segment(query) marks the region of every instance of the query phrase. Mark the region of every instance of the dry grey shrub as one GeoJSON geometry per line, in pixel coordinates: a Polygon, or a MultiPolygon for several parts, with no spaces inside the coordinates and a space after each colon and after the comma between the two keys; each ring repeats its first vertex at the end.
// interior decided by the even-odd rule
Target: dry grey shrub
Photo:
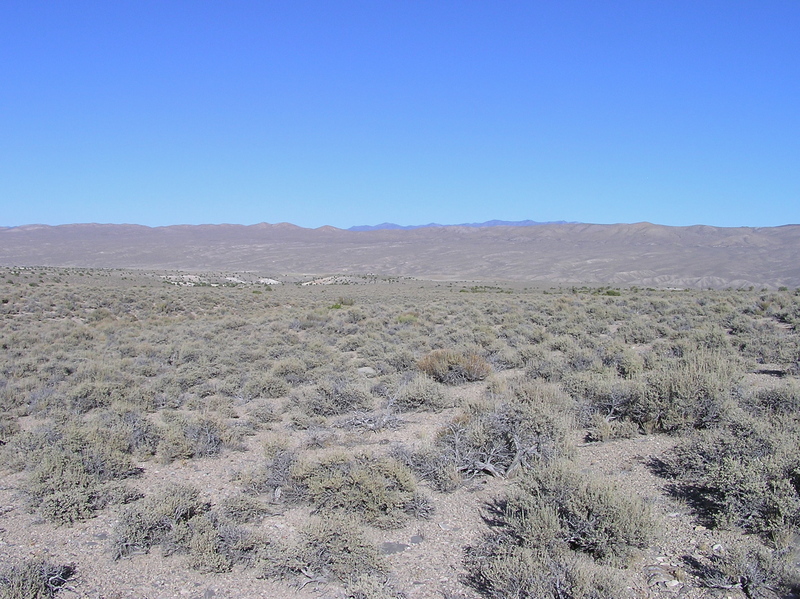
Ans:
{"type": "Polygon", "coordinates": [[[236,447],[239,441],[236,429],[229,427],[222,418],[212,415],[199,415],[195,413],[185,413],[166,411],[161,414],[165,425],[162,431],[162,438],[158,445],[157,454],[161,461],[167,463],[180,459],[199,458],[217,455],[226,447],[236,447]]]}
{"type": "Polygon", "coordinates": [[[309,389],[304,389],[292,397],[308,415],[329,416],[345,414],[349,412],[369,410],[375,402],[366,389],[364,384],[353,382],[350,378],[343,376],[334,376],[326,379],[309,389]]]}
{"type": "Polygon", "coordinates": [[[735,547],[718,555],[713,554],[708,561],[703,562],[693,559],[689,562],[694,566],[695,573],[705,587],[716,589],[739,589],[746,597],[754,599],[778,599],[782,597],[795,597],[800,590],[800,573],[785,553],[777,551],[770,552],[763,549],[743,549],[735,547]]]}
{"type": "Polygon", "coordinates": [[[236,482],[243,488],[246,493],[256,495],[269,495],[274,504],[299,500],[302,496],[302,491],[298,489],[291,473],[297,460],[297,454],[293,451],[282,448],[275,448],[267,457],[264,463],[256,468],[238,473],[235,478],[236,482]]]}
{"type": "Polygon", "coordinates": [[[795,423],[774,423],[755,418],[740,411],[718,428],[700,432],[678,444],[665,458],[661,466],[665,473],[675,478],[679,485],[679,490],[713,526],[741,528],[749,531],[773,535],[800,528],[800,456],[797,451],[800,441],[800,427],[795,423]]]}
{"type": "Polygon", "coordinates": [[[198,490],[190,485],[173,484],[168,486],[158,494],[146,498],[123,509],[113,533],[112,550],[113,558],[118,559],[138,553],[147,553],[155,546],[160,546],[164,555],[179,553],[188,554],[190,567],[203,572],[227,572],[237,563],[249,564],[261,553],[269,550],[270,542],[247,529],[227,521],[211,509],[209,504],[201,501],[198,490]]]}
{"type": "Polygon", "coordinates": [[[486,359],[475,350],[436,349],[419,359],[417,363],[418,369],[439,382],[452,385],[483,380],[492,373],[492,367],[486,359]]]}
{"type": "Polygon", "coordinates": [[[137,498],[138,494],[124,484],[122,480],[140,474],[141,470],[136,466],[130,456],[103,442],[103,438],[97,435],[95,430],[75,423],[69,423],[59,427],[47,428],[35,433],[26,433],[15,436],[5,449],[6,464],[29,473],[21,487],[29,508],[36,511],[45,519],[56,524],[69,524],[94,517],[96,512],[111,504],[126,503],[137,498]]]}
{"type": "Polygon", "coordinates": [[[563,462],[556,462],[527,472],[508,496],[494,505],[491,517],[495,527],[479,544],[467,548],[465,560],[470,585],[487,597],[550,598],[556,599],[561,597],[606,598],[626,596],[624,576],[611,566],[624,565],[636,551],[647,546],[653,530],[653,524],[648,510],[642,501],[622,494],[599,480],[586,478],[563,462]]]}
{"type": "Polygon", "coordinates": [[[390,457],[362,454],[350,455],[338,453],[319,460],[297,463],[292,470],[292,478],[296,486],[301,489],[302,496],[313,506],[316,512],[341,512],[359,514],[366,522],[381,528],[396,528],[405,524],[410,515],[426,517],[432,510],[429,503],[417,491],[414,475],[408,467],[390,457]]]}
{"type": "Polygon", "coordinates": [[[44,559],[29,559],[21,563],[3,566],[0,570],[0,599],[50,599],[54,597],[57,591],[65,587],[68,580],[74,576],[76,569],[74,564],[60,565],[44,559]]]}
{"type": "Polygon", "coordinates": [[[572,424],[571,401],[568,396],[551,386],[521,381],[512,381],[498,386],[490,386],[490,399],[470,405],[449,424],[441,429],[430,446],[411,452],[401,447],[395,447],[393,455],[405,463],[419,476],[439,491],[448,492],[457,488],[461,480],[483,474],[498,476],[510,476],[528,468],[569,454],[572,448],[568,439],[572,424]]]}
{"type": "Polygon", "coordinates": [[[263,565],[262,577],[294,575],[302,586],[311,583],[327,583],[337,580],[343,584],[349,597],[361,599],[389,599],[398,596],[386,582],[388,567],[376,547],[368,542],[354,519],[341,513],[313,519],[300,531],[297,542],[287,550],[280,563],[268,561],[263,565]]]}
{"type": "Polygon", "coordinates": [[[396,391],[391,397],[391,405],[401,411],[422,410],[439,410],[452,405],[441,385],[427,375],[421,373],[417,373],[409,377],[403,377],[399,383],[396,391]]]}

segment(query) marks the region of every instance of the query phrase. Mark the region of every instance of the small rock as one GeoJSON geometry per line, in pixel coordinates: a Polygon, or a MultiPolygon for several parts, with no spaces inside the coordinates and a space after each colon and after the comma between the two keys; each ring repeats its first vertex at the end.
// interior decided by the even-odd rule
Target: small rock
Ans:
{"type": "Polygon", "coordinates": [[[389,555],[403,552],[411,546],[403,543],[393,542],[384,542],[381,546],[380,550],[383,555],[389,555]]]}

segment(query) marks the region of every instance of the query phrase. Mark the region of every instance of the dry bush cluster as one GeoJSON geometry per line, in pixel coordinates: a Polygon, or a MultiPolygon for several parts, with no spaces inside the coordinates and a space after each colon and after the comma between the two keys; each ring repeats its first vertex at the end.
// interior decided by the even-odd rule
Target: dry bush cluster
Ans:
{"type": "MultiPolygon", "coordinates": [[[[225,572],[238,565],[262,577],[337,582],[358,598],[402,596],[388,581],[389,564],[368,541],[370,530],[406,527],[434,516],[433,499],[481,476],[502,481],[506,492],[485,510],[492,524],[481,542],[464,550],[464,578],[473,591],[488,597],[620,597],[630,582],[629,559],[653,543],[655,525],[644,505],[600,480],[581,478],[570,465],[577,430],[591,443],[663,433],[679,438],[675,448],[653,467],[705,525],[759,534],[763,552],[743,551],[695,569],[708,586],[734,585],[755,597],[760,589],[797,590],[797,581],[785,567],[800,526],[800,385],[800,294],[787,290],[666,291],[642,289],[506,289],[478,286],[463,294],[457,285],[412,282],[348,286],[348,290],[287,284],[265,293],[246,285],[179,287],[148,273],[41,268],[0,271],[0,462],[6,473],[17,473],[20,505],[55,525],[68,526],[107,510],[118,516],[109,557],[132,559],[140,552],[184,553],[192,567],[204,572],[225,572]],[[229,483],[236,491],[214,505],[199,488],[179,484],[142,492],[137,485],[150,469],[241,452],[262,451],[258,465],[241,469],[229,483]],[[291,511],[308,513],[308,523],[284,544],[264,534],[263,522],[291,511]],[[403,432],[429,418],[441,424],[423,439],[403,432]]],[[[0,597],[51,597],[73,567],[22,561],[0,573],[0,597]]]]}

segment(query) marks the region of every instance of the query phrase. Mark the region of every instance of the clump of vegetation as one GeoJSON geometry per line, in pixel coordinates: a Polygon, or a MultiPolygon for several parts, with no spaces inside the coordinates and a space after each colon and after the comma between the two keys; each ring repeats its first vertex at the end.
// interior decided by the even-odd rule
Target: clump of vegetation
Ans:
{"type": "Polygon", "coordinates": [[[15,436],[5,448],[5,460],[7,465],[18,470],[26,470],[27,478],[21,487],[30,510],[38,512],[44,519],[59,525],[70,524],[93,517],[97,511],[109,505],[129,502],[137,498],[138,494],[124,484],[121,480],[137,475],[141,472],[132,459],[130,455],[104,443],[102,438],[95,435],[91,431],[74,424],[68,424],[15,436]]]}
{"type": "Polygon", "coordinates": [[[648,509],[642,501],[622,494],[610,486],[596,479],[588,479],[562,462],[556,462],[527,472],[519,481],[514,491],[494,506],[495,531],[488,533],[478,545],[468,548],[465,560],[471,585],[488,597],[617,597],[625,595],[623,575],[609,566],[625,565],[635,551],[647,546],[655,528],[648,509]]]}
{"type": "Polygon", "coordinates": [[[56,564],[46,559],[29,559],[19,564],[6,566],[0,569],[0,599],[50,599],[54,597],[57,591],[65,586],[68,580],[74,576],[76,569],[74,564],[56,564]]]}
{"type": "Polygon", "coordinates": [[[416,374],[409,379],[401,382],[396,392],[392,397],[392,406],[401,411],[422,410],[439,410],[449,405],[448,397],[440,384],[424,374],[416,374]]]}
{"type": "Polygon", "coordinates": [[[219,454],[224,447],[234,447],[238,440],[234,430],[218,417],[176,412],[164,412],[162,417],[166,424],[161,440],[158,445],[157,452],[161,460],[166,463],[179,459],[199,458],[213,456],[219,454]]]}
{"type": "Polygon", "coordinates": [[[360,410],[369,410],[372,406],[374,400],[364,387],[355,383],[346,377],[329,377],[312,388],[301,393],[297,399],[305,413],[320,416],[332,416],[360,410]]]}
{"type": "Polygon", "coordinates": [[[419,476],[441,491],[452,491],[459,485],[461,480],[483,474],[501,477],[512,476],[524,470],[570,454],[571,448],[568,438],[571,421],[569,409],[564,402],[568,400],[562,393],[536,387],[517,386],[506,396],[494,394],[489,400],[471,405],[449,424],[440,430],[432,444],[413,452],[398,447],[393,454],[408,465],[419,476]]]}
{"type": "Polygon", "coordinates": [[[230,570],[234,564],[249,562],[270,544],[250,531],[234,524],[212,510],[210,504],[201,501],[199,491],[190,485],[171,484],[159,493],[146,498],[123,509],[113,535],[113,558],[118,559],[141,553],[147,553],[155,546],[160,546],[164,555],[179,553],[188,554],[190,566],[204,572],[225,572],[230,570]]]}
{"type": "Polygon", "coordinates": [[[462,351],[449,349],[437,349],[422,357],[417,364],[419,370],[441,383],[453,385],[483,380],[492,373],[492,368],[489,362],[477,352],[473,350],[462,351]]]}
{"type": "MultiPolygon", "coordinates": [[[[385,576],[388,571],[388,567],[375,546],[369,543],[353,518],[340,514],[335,514],[313,520],[301,530],[297,543],[289,549],[282,570],[289,574],[302,575],[306,582],[329,582],[334,579],[342,583],[351,597],[361,597],[365,599],[387,599],[397,596],[385,582],[385,576]]],[[[274,563],[267,563],[267,575],[274,573],[274,563]]]]}
{"type": "Polygon", "coordinates": [[[389,457],[360,454],[354,456],[339,453],[315,462],[300,463],[293,470],[292,474],[303,495],[313,505],[316,512],[341,512],[357,514],[372,525],[382,528],[396,528],[402,526],[411,514],[429,514],[430,510],[420,506],[424,501],[417,491],[413,474],[405,465],[389,457]]]}
{"type": "Polygon", "coordinates": [[[791,425],[769,424],[740,412],[723,427],[701,432],[679,443],[665,459],[663,465],[665,472],[679,483],[678,492],[692,503],[701,515],[713,525],[728,528],[738,528],[769,535],[781,534],[788,530],[796,530],[800,525],[800,456],[797,451],[800,441],[800,429],[791,425]]]}
{"type": "Polygon", "coordinates": [[[760,549],[746,549],[734,548],[730,551],[713,555],[705,562],[693,562],[695,574],[701,581],[703,585],[712,589],[739,589],[747,597],[794,597],[800,590],[800,574],[785,552],[776,551],[770,552],[760,549]]]}

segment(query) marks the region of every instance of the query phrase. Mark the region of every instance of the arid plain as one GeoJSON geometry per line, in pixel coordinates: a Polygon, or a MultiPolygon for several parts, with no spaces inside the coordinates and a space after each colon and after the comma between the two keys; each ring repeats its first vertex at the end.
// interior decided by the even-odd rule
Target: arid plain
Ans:
{"type": "Polygon", "coordinates": [[[644,224],[469,228],[354,233],[329,228],[311,231],[283,225],[148,228],[98,225],[0,229],[0,479],[0,598],[68,597],[128,599],[279,597],[444,598],[796,597],[800,591],[800,300],[797,252],[800,226],[759,229],[672,228],[644,224]]]}

